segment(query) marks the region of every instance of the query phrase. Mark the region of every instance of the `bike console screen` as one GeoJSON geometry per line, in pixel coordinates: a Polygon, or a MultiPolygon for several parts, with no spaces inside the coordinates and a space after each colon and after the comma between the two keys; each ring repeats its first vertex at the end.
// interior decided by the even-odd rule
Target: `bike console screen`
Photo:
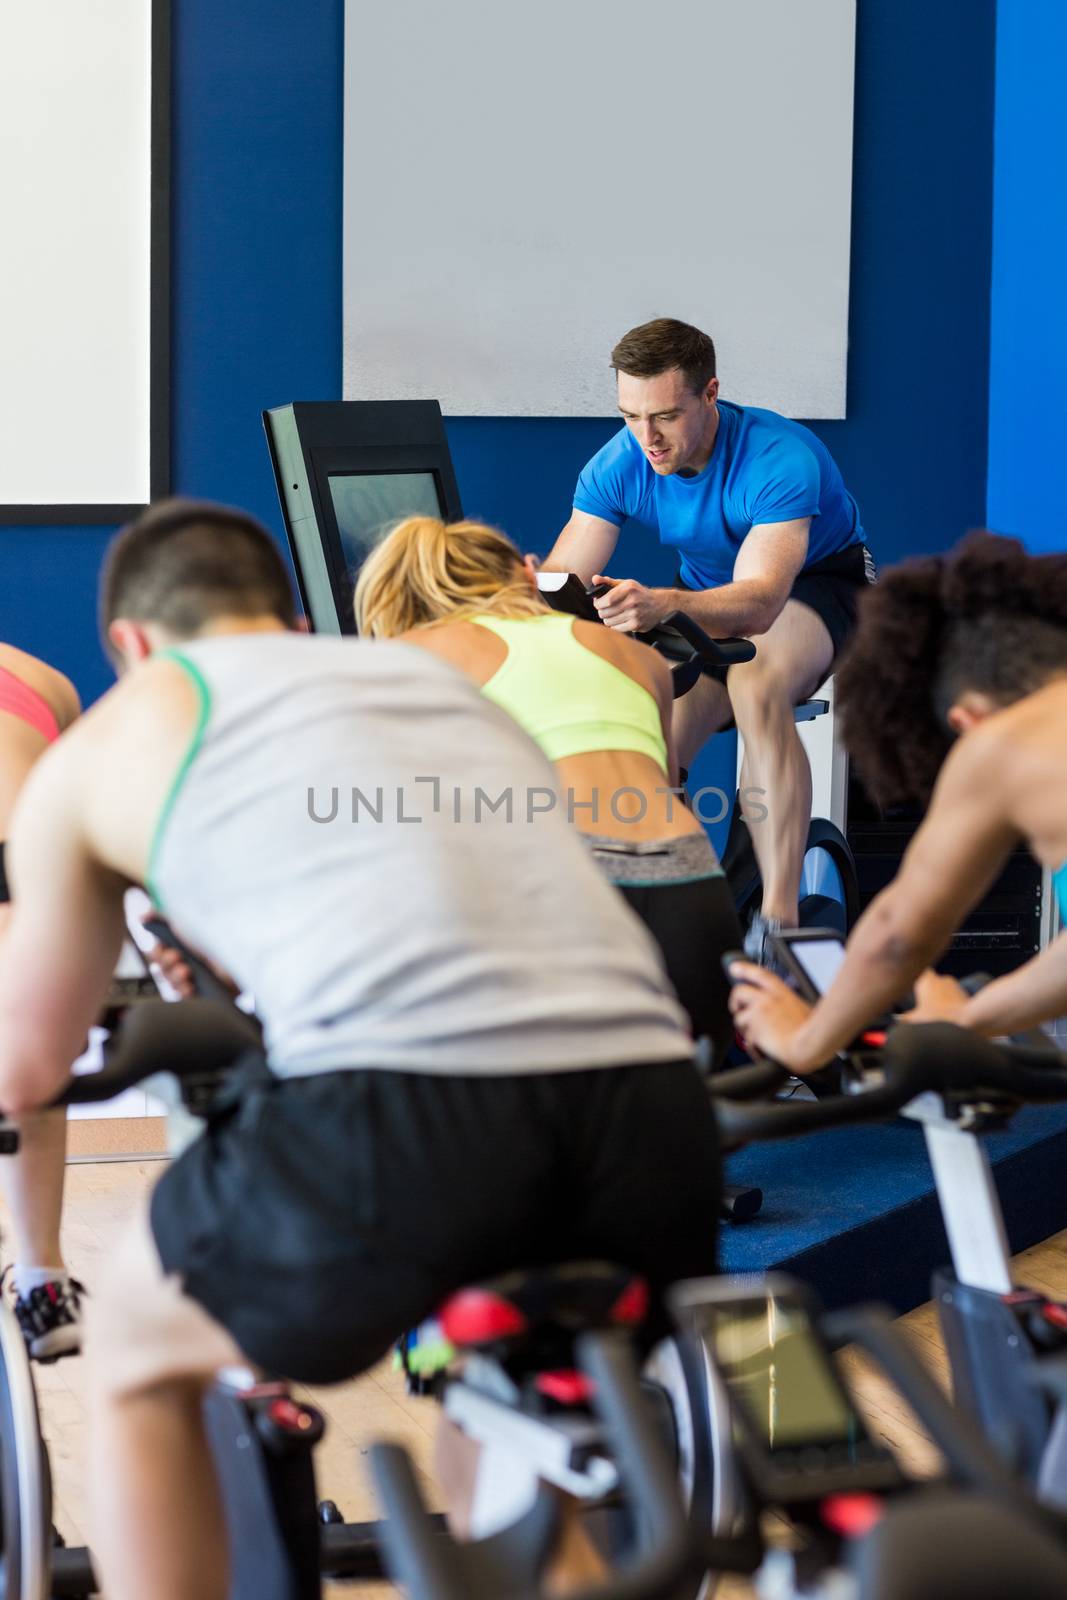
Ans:
{"type": "Polygon", "coordinates": [[[785,930],[772,935],[774,945],[780,956],[783,965],[793,978],[795,986],[804,999],[814,1004],[828,990],[836,977],[845,956],[845,946],[839,934],[832,930],[812,929],[808,930],[785,930]]]}
{"type": "Polygon", "coordinates": [[[409,516],[440,517],[441,508],[434,472],[395,472],[330,473],[328,483],[333,510],[349,574],[356,574],[370,553],[392,527],[409,516]]]}
{"type": "Polygon", "coordinates": [[[867,1434],[818,1339],[814,1336],[804,1307],[771,1297],[731,1305],[728,1314],[715,1315],[712,1328],[716,1361],[726,1380],[732,1399],[743,1408],[750,1427],[758,1434],[769,1451],[791,1451],[811,1446],[849,1445],[867,1434]]]}

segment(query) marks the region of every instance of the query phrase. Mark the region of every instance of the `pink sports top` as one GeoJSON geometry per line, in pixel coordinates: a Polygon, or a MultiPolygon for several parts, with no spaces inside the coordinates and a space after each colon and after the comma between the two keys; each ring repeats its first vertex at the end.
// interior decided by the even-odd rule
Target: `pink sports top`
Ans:
{"type": "Polygon", "coordinates": [[[41,734],[49,744],[59,738],[60,729],[55,714],[44,698],[8,669],[0,666],[0,711],[15,716],[41,734]]]}

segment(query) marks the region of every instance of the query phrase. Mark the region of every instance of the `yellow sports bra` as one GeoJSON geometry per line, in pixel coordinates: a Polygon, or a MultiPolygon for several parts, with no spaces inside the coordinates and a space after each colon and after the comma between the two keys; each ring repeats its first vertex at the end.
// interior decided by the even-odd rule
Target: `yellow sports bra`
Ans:
{"type": "Polygon", "coordinates": [[[553,763],[565,757],[601,751],[632,751],[650,756],[666,775],[667,756],[658,703],[648,690],[574,638],[571,617],[560,613],[509,620],[482,613],[470,619],[496,634],[507,645],[508,656],[481,691],[513,716],[553,763]]]}

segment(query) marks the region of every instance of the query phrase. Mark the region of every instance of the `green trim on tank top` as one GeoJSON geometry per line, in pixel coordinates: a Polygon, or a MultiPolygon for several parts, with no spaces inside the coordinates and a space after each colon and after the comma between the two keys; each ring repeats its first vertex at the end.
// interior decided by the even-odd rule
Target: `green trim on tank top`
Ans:
{"type": "Polygon", "coordinates": [[[193,684],[198,696],[198,717],[186,751],[166,795],[153,833],[146,876],[146,888],[155,905],[162,910],[164,906],[156,874],[163,834],[189,770],[200,748],[212,708],[210,688],[198,666],[176,648],[158,652],[156,659],[172,660],[183,669],[193,684]]]}

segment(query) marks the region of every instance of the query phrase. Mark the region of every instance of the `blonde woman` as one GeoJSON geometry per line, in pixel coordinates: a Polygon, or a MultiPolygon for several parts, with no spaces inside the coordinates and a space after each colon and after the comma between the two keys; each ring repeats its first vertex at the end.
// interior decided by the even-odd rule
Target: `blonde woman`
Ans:
{"type": "Polygon", "coordinates": [[[503,533],[477,522],[444,523],[417,516],[400,523],[374,551],[359,574],[355,602],[357,626],[364,636],[402,639],[437,654],[463,671],[527,730],[556,767],[562,798],[600,868],[646,923],[661,948],[668,972],[691,1021],[695,1037],[708,1036],[720,1062],[732,1036],[720,956],[739,947],[740,931],[730,893],[706,833],[671,789],[678,781],[670,734],[672,694],[668,667],[653,650],[607,627],[553,612],[538,593],[533,560],[523,556],[503,533]]]}
{"type": "MultiPolygon", "coordinates": [[[[20,1143],[18,1155],[0,1162],[0,1177],[13,1222],[15,1311],[31,1356],[49,1360],[79,1347],[79,1286],[70,1278],[64,1263],[59,1239],[66,1152],[66,1117],[64,1111],[43,1111],[22,1115],[17,1120],[20,1143]]],[[[19,792],[37,760],[79,713],[77,693],[68,679],[42,661],[10,645],[0,643],[0,962],[3,958],[3,936],[10,913],[4,845],[19,792]]]]}

